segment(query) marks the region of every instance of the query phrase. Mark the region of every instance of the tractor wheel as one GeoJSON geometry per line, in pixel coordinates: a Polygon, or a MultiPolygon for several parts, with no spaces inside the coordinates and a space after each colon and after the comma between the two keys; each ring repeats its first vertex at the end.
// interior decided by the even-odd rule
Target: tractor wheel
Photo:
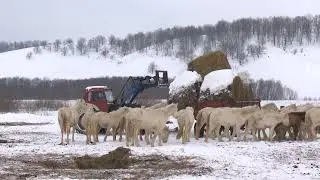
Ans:
{"type": "MultiPolygon", "coordinates": [[[[83,119],[84,114],[82,114],[79,118],[79,120],[75,128],[76,132],[82,134],[86,134],[86,133],[85,126],[84,128],[81,124],[81,122],[83,119]]],[[[105,129],[101,129],[99,133],[101,134],[105,134],[106,133],[105,129]]]]}
{"type": "MultiPolygon", "coordinates": [[[[85,134],[86,132],[85,127],[82,127],[81,122],[83,119],[82,119],[84,115],[83,113],[82,115],[80,115],[78,122],[75,128],[76,132],[81,134],[85,134]]],[[[99,112],[100,110],[97,106],[91,103],[86,103],[92,105],[93,107],[93,111],[95,112],[99,112]]]]}

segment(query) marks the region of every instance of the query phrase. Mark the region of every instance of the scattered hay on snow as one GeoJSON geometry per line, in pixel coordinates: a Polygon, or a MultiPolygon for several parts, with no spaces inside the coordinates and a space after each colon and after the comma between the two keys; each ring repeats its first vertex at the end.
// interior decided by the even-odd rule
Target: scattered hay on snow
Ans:
{"type": "Polygon", "coordinates": [[[131,150],[127,148],[119,147],[118,148],[113,151],[112,151],[105,155],[103,155],[99,157],[91,157],[87,155],[80,157],[78,157],[74,158],[75,162],[77,168],[82,169],[124,169],[128,168],[130,163],[130,159],[129,158],[131,154],[130,152],[131,150]]]}

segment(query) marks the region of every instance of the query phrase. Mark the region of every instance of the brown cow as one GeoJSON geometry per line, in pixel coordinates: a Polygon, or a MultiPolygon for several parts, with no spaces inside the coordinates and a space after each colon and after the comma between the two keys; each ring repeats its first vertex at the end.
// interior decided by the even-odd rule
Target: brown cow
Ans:
{"type": "Polygon", "coordinates": [[[288,113],[289,117],[289,126],[286,126],[282,124],[277,125],[275,129],[276,135],[274,138],[276,140],[281,141],[279,140],[284,140],[286,139],[285,136],[288,131],[289,135],[289,136],[291,140],[297,140],[298,136],[298,134],[300,138],[301,134],[299,134],[304,122],[305,122],[305,116],[306,112],[290,112],[288,113]]]}

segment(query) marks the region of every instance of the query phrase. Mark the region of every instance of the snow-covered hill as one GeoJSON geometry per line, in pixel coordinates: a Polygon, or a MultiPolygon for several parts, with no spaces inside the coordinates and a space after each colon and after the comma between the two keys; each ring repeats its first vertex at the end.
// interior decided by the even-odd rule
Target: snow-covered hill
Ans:
{"type": "MultiPolygon", "coordinates": [[[[187,66],[185,62],[174,57],[162,56],[156,56],[151,53],[146,54],[136,52],[123,57],[117,57],[113,59],[102,57],[94,53],[84,56],[74,55],[63,56],[60,54],[44,51],[40,54],[33,54],[31,59],[26,59],[26,54],[33,49],[23,49],[4,53],[0,53],[0,77],[12,77],[17,76],[31,78],[45,78],[52,79],[56,78],[71,79],[80,79],[93,77],[112,76],[148,75],[148,67],[153,61],[158,69],[167,70],[171,78],[177,76],[185,71],[187,66]]],[[[267,46],[263,56],[254,60],[252,59],[248,64],[241,66],[233,60],[229,60],[235,73],[246,71],[250,74],[251,78],[258,80],[259,78],[280,80],[285,85],[297,91],[301,98],[306,96],[319,97],[320,87],[319,81],[320,77],[320,59],[320,47],[316,46],[293,47],[285,50],[271,46],[267,46]]]]}
{"type": "Polygon", "coordinates": [[[167,70],[169,73],[169,77],[174,77],[186,68],[186,64],[174,57],[167,57],[153,56],[137,53],[133,53],[120,59],[118,58],[113,59],[101,57],[95,53],[90,53],[86,56],[74,55],[63,56],[59,53],[50,52],[43,50],[41,54],[33,54],[31,59],[27,59],[26,56],[28,52],[33,52],[31,48],[13,51],[4,53],[0,53],[0,77],[14,77],[16,76],[30,78],[66,79],[80,79],[96,77],[115,76],[142,76],[150,74],[148,71],[148,67],[153,61],[157,70],[167,70]]]}
{"type": "Polygon", "coordinates": [[[314,46],[296,47],[285,50],[271,46],[268,46],[265,52],[264,56],[257,59],[242,67],[238,66],[233,67],[236,71],[241,72],[246,71],[250,73],[250,77],[257,80],[261,78],[266,79],[272,79],[279,80],[285,85],[297,91],[299,95],[299,97],[303,97],[307,96],[312,97],[320,97],[320,86],[319,82],[320,76],[319,69],[320,71],[320,46],[314,46]]]}

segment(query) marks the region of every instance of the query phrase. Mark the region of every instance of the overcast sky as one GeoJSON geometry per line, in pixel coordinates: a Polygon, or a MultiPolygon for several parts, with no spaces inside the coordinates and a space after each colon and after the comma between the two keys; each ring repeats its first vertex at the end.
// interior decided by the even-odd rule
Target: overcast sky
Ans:
{"type": "Polygon", "coordinates": [[[0,40],[12,41],[17,40],[50,40],[69,37],[77,38],[81,36],[86,37],[91,37],[100,34],[107,36],[113,34],[119,37],[123,37],[129,33],[135,33],[139,31],[152,31],[158,28],[166,28],[176,25],[180,26],[193,25],[214,24],[218,21],[223,19],[228,21],[243,17],[265,17],[282,15],[283,16],[311,15],[320,14],[320,0],[314,0],[218,0],[132,0],[116,0],[112,1],[106,0],[0,0],[0,40]]]}

